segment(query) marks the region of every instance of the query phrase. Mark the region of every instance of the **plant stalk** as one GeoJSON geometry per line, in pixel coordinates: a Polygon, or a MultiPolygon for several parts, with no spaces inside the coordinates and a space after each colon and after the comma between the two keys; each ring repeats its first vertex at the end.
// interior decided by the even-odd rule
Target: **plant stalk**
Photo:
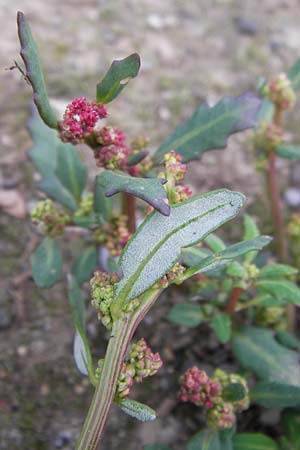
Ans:
{"type": "Polygon", "coordinates": [[[240,297],[244,290],[242,287],[237,286],[233,288],[230,295],[229,300],[224,310],[228,313],[231,314],[232,314],[235,312],[238,301],[240,297]]]}
{"type": "Polygon", "coordinates": [[[118,379],[128,346],[136,328],[160,294],[160,289],[151,289],[144,294],[141,298],[141,303],[137,310],[130,314],[125,314],[114,322],[109,342],[107,348],[103,367],[99,383],[96,389],[75,450],[96,450],[101,447],[98,447],[108,416],[110,408],[114,400],[117,383],[118,379]]]}
{"type": "Polygon", "coordinates": [[[133,234],[136,230],[136,200],[134,196],[126,193],[123,193],[122,206],[123,212],[127,217],[127,222],[128,230],[133,234]]]}

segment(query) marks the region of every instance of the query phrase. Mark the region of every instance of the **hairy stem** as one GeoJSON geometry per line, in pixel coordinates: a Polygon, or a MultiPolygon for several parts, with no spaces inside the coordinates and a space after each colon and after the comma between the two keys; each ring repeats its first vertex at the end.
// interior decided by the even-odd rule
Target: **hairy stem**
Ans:
{"type": "Polygon", "coordinates": [[[225,312],[232,314],[234,313],[239,299],[244,290],[242,287],[237,286],[233,288],[230,295],[229,300],[225,308],[225,312]]]}
{"type": "Polygon", "coordinates": [[[128,346],[136,328],[160,294],[160,290],[156,289],[151,289],[144,294],[141,298],[141,303],[137,310],[130,314],[125,314],[120,318],[115,320],[107,348],[103,367],[99,383],[96,389],[80,436],[75,450],[95,450],[99,448],[98,446],[106,423],[110,408],[114,400],[117,381],[128,346]]]}

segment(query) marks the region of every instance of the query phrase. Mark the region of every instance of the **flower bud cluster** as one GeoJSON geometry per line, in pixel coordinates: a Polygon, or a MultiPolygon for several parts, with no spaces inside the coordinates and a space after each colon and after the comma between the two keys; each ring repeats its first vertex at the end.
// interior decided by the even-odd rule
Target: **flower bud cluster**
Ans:
{"type": "Polygon", "coordinates": [[[256,309],[255,318],[257,325],[271,328],[277,331],[282,331],[286,330],[288,325],[286,309],[284,306],[272,306],[268,307],[261,307],[256,309]]]}
{"type": "Polygon", "coordinates": [[[58,122],[59,135],[63,142],[69,142],[75,145],[82,142],[92,134],[96,125],[99,120],[107,117],[108,113],[106,108],[104,105],[94,102],[88,101],[83,97],[73,99],[71,103],[67,105],[64,115],[62,120],[58,122]]]}
{"type": "Polygon", "coordinates": [[[186,269],[184,266],[182,266],[178,261],[170,270],[167,274],[163,276],[159,282],[160,287],[164,288],[168,287],[171,283],[180,284],[182,281],[182,277],[186,269]]]}
{"type": "Polygon", "coordinates": [[[33,222],[41,226],[43,232],[51,236],[58,236],[63,234],[66,226],[70,221],[70,217],[66,214],[58,211],[55,207],[53,201],[49,199],[42,201],[38,202],[34,209],[31,212],[31,218],[33,222]]]}
{"type": "Polygon", "coordinates": [[[263,87],[263,94],[281,110],[286,110],[290,109],[294,106],[295,100],[295,93],[292,87],[290,80],[285,73],[282,73],[263,87]]]}
{"type": "Polygon", "coordinates": [[[283,140],[283,132],[282,128],[271,122],[264,120],[260,121],[256,132],[254,138],[254,142],[255,146],[259,149],[270,150],[277,147],[282,144],[283,140]]]}
{"type": "Polygon", "coordinates": [[[260,270],[255,264],[247,263],[248,262],[244,263],[244,268],[246,269],[248,278],[249,279],[253,280],[253,279],[257,278],[260,272],[260,270]]]}
{"type": "Polygon", "coordinates": [[[74,215],[77,217],[82,217],[87,216],[91,214],[93,210],[93,205],[94,197],[92,193],[89,193],[86,197],[82,199],[74,215]]]}
{"type": "Polygon", "coordinates": [[[165,184],[165,188],[167,192],[169,201],[172,204],[176,204],[188,199],[192,193],[190,187],[179,184],[183,181],[186,171],[186,164],[182,163],[182,158],[180,154],[176,152],[172,151],[164,155],[164,170],[158,174],[158,177],[167,179],[167,183],[165,184]]]}
{"type": "Polygon", "coordinates": [[[94,274],[93,278],[90,280],[92,301],[91,302],[92,304],[98,312],[98,317],[107,329],[112,329],[112,318],[110,310],[110,307],[114,297],[115,286],[119,279],[118,275],[115,273],[110,273],[102,272],[98,270],[94,274]]]}
{"type": "Polygon", "coordinates": [[[126,135],[119,129],[115,127],[104,127],[100,129],[95,131],[94,135],[97,142],[100,145],[94,149],[94,155],[97,167],[103,167],[110,170],[125,170],[127,166],[128,157],[131,151],[125,144],[126,135]]]}
{"type": "Polygon", "coordinates": [[[236,413],[249,408],[249,397],[247,384],[245,379],[236,374],[229,374],[219,369],[215,371],[212,377],[208,376],[205,371],[201,370],[196,367],[193,367],[185,372],[180,381],[181,385],[179,395],[179,399],[184,402],[191,402],[198,406],[203,406],[206,410],[206,417],[208,426],[214,429],[226,429],[232,427],[236,419],[236,413]],[[243,385],[245,389],[245,397],[239,401],[231,402],[223,399],[222,392],[225,387],[233,383],[239,383],[243,385]]]}
{"type": "Polygon", "coordinates": [[[95,241],[99,244],[105,245],[108,250],[112,256],[119,256],[130,238],[132,234],[127,227],[127,215],[120,215],[120,216],[112,218],[109,223],[106,223],[103,227],[96,230],[94,236],[95,241]]]}

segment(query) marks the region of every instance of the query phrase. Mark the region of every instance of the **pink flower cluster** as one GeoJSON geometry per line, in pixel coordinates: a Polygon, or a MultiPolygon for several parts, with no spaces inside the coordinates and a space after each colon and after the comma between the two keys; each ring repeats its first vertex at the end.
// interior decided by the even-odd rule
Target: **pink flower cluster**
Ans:
{"type": "Polygon", "coordinates": [[[60,137],[63,142],[70,142],[73,144],[78,144],[91,135],[98,121],[108,116],[107,110],[105,106],[94,102],[88,101],[83,97],[79,98],[75,98],[66,108],[62,121],[59,122],[59,129],[60,137]]]}
{"type": "Polygon", "coordinates": [[[208,425],[212,428],[223,429],[228,429],[232,428],[235,422],[236,418],[234,407],[231,403],[227,402],[223,402],[218,404],[207,412],[207,421],[208,425]]]}
{"type": "Polygon", "coordinates": [[[181,384],[179,396],[180,400],[184,402],[191,402],[198,406],[204,406],[207,408],[213,408],[215,402],[218,397],[220,393],[220,385],[209,378],[205,371],[199,370],[196,366],[187,370],[183,376],[181,380],[181,384]]]}
{"type": "Polygon", "coordinates": [[[166,175],[166,178],[172,177],[175,181],[182,181],[185,175],[186,171],[186,164],[182,163],[182,158],[180,154],[174,151],[165,154],[164,159],[164,163],[166,175]]]}
{"type": "Polygon", "coordinates": [[[118,398],[124,398],[128,396],[132,387],[134,382],[141,383],[144,378],[155,375],[163,364],[159,353],[153,353],[151,349],[143,338],[135,344],[133,344],[126,361],[122,366],[121,372],[119,376],[116,394],[118,398]]]}
{"type": "Polygon", "coordinates": [[[294,106],[296,97],[295,93],[292,87],[291,82],[287,75],[284,73],[282,73],[279,75],[263,88],[263,94],[269,98],[276,106],[282,110],[286,110],[290,109],[294,106]]]}

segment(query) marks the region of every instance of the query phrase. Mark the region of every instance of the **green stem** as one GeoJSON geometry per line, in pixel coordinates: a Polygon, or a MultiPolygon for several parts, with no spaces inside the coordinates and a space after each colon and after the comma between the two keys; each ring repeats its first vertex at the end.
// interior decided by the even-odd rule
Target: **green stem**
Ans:
{"type": "Polygon", "coordinates": [[[115,320],[108,345],[99,383],[96,389],[80,436],[75,450],[97,450],[104,427],[106,423],[110,408],[114,400],[115,392],[119,374],[123,363],[126,351],[135,330],[145,315],[161,293],[159,289],[151,289],[144,294],[141,298],[141,303],[137,310],[130,314],[123,314],[121,318],[115,320]]]}

